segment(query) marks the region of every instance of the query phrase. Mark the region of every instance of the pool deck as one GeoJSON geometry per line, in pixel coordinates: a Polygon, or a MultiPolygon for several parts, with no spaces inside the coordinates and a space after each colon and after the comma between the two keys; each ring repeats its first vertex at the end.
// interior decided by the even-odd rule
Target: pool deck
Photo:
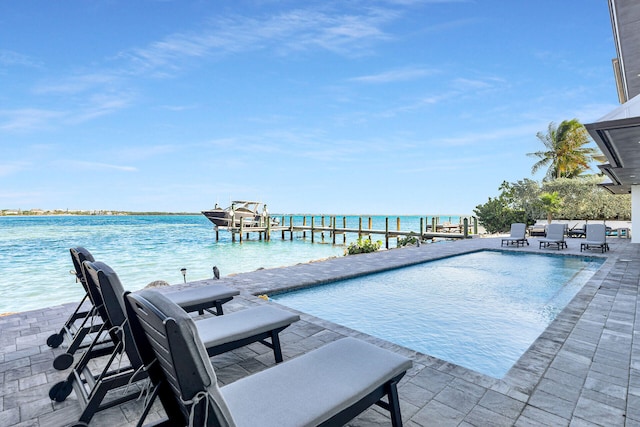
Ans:
{"type": "MultiPolygon", "coordinates": [[[[522,357],[503,379],[496,379],[305,314],[280,335],[285,361],[343,336],[355,336],[413,359],[413,367],[400,383],[399,394],[405,426],[640,426],[640,332],[635,329],[636,315],[639,311],[640,247],[626,239],[608,238],[611,248],[602,267],[522,357]]],[[[48,396],[48,390],[55,383],[66,378],[68,372],[54,370],[52,360],[63,350],[49,348],[45,343],[48,336],[57,332],[74,308],[74,303],[0,317],[0,426],[54,426],[73,425],[81,409],[73,393],[62,403],[53,403],[48,396]]],[[[218,282],[238,287],[243,293],[225,306],[225,310],[232,311],[259,304],[275,304],[253,296],[281,290],[316,284],[477,250],[501,248],[499,238],[474,238],[462,241],[432,244],[339,258],[288,267],[262,270],[224,277],[218,282]]],[[[258,344],[253,345],[211,358],[221,384],[225,384],[274,365],[272,350],[258,344]]],[[[142,402],[132,401],[95,414],[90,426],[134,426],[138,420],[142,402]]],[[[531,245],[507,250],[568,255],[579,255],[580,239],[568,239],[569,249],[539,249],[537,239],[529,238],[531,245]]],[[[348,425],[356,426],[391,425],[385,411],[373,406],[348,425]]],[[[149,419],[157,419],[162,413],[157,404],[149,419]]],[[[588,255],[603,256],[599,251],[588,251],[588,255]]],[[[192,282],[192,286],[200,286],[208,281],[192,282]]],[[[531,276],[531,286],[536,286],[536,278],[531,276]]],[[[393,300],[387,309],[393,310],[393,300]]]]}

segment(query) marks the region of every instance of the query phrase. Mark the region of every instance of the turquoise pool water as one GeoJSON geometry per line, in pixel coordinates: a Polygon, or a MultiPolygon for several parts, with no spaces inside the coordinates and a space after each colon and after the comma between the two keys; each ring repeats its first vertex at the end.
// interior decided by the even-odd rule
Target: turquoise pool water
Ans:
{"type": "Polygon", "coordinates": [[[281,304],[451,362],[496,378],[502,378],[525,351],[590,278],[605,260],[599,258],[517,253],[502,251],[481,251],[404,268],[282,294],[274,295],[270,298],[281,304]]]}

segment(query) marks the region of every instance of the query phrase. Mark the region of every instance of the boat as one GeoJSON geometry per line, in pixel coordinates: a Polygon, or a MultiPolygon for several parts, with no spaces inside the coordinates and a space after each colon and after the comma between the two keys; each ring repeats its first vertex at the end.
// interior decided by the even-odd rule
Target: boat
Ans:
{"type": "Polygon", "coordinates": [[[261,202],[239,200],[232,201],[230,206],[223,209],[216,204],[215,208],[211,210],[201,212],[206,217],[217,227],[240,227],[241,220],[243,227],[266,227],[268,218],[272,226],[278,224],[277,220],[269,217],[266,205],[261,202]],[[259,211],[262,204],[262,211],[259,211]]]}

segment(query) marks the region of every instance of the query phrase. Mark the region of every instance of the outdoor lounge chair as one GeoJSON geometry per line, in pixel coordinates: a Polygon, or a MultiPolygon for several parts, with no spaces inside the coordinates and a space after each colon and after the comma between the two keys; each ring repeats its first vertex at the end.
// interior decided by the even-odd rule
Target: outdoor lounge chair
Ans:
{"type": "Polygon", "coordinates": [[[567,231],[567,236],[573,238],[581,238],[585,237],[586,233],[586,224],[585,224],[580,227],[575,227],[567,231]]]}
{"type": "Polygon", "coordinates": [[[602,253],[609,250],[608,242],[607,244],[606,239],[606,228],[604,224],[588,224],[586,227],[586,240],[581,243],[580,249],[581,253],[584,249],[600,248],[602,253]]]}
{"type": "MultiPolygon", "coordinates": [[[[49,397],[53,400],[60,402],[65,400],[73,390],[83,407],[78,423],[88,423],[96,412],[109,408],[134,398],[140,394],[140,390],[135,387],[133,392],[121,391],[111,394],[111,398],[105,399],[109,392],[145,378],[146,377],[139,351],[133,340],[124,307],[124,290],[116,273],[104,263],[84,261],[83,268],[88,287],[100,295],[101,303],[98,307],[100,314],[103,318],[103,327],[101,331],[109,334],[114,344],[113,350],[99,374],[94,374],[89,363],[92,359],[91,346],[82,356],[66,380],[55,384],[49,391],[49,397]],[[123,354],[130,363],[122,365],[123,354]]],[[[255,342],[260,342],[273,349],[276,362],[283,361],[278,334],[293,322],[299,320],[299,316],[290,312],[269,306],[260,306],[255,308],[249,308],[232,314],[199,320],[195,323],[203,336],[207,336],[208,340],[205,344],[209,356],[219,354],[255,342]],[[225,319],[222,324],[214,322],[225,319]],[[271,343],[264,340],[271,337],[271,343]]],[[[191,317],[179,306],[172,302],[187,317],[191,317]]],[[[99,339],[99,333],[94,342],[99,339]]]]}
{"type": "Polygon", "coordinates": [[[501,247],[506,243],[507,245],[512,244],[516,244],[518,247],[525,244],[529,245],[529,243],[525,236],[526,230],[526,224],[522,223],[515,223],[511,225],[510,236],[502,238],[501,247]]]}
{"type": "Polygon", "coordinates": [[[353,338],[344,338],[278,365],[220,387],[195,323],[174,304],[155,291],[147,290],[134,294],[127,294],[127,311],[131,328],[154,387],[152,397],[159,397],[168,416],[163,425],[236,426],[286,427],[343,425],[374,404],[389,410],[393,426],[402,426],[397,384],[412,365],[411,360],[392,352],[353,338]],[[381,399],[387,395],[387,402],[381,399]]]}
{"type": "MultiPolygon", "coordinates": [[[[113,353],[113,343],[109,336],[105,336],[101,342],[94,342],[86,337],[101,330],[103,319],[97,308],[102,304],[102,297],[98,291],[88,285],[83,268],[84,261],[94,262],[95,260],[91,253],[83,247],[70,248],[76,276],[85,289],[85,296],[76,310],[67,321],[59,334],[54,334],[47,339],[47,344],[52,347],[58,347],[66,336],[71,341],[65,352],[54,358],[53,365],[56,370],[64,370],[73,365],[75,351],[92,346],[92,357],[97,357],[113,353]],[[86,312],[78,311],[88,298],[91,303],[91,309],[86,312]],[[80,327],[75,326],[76,321],[85,313],[80,327]]],[[[168,294],[170,298],[188,312],[198,311],[199,314],[203,314],[205,310],[216,315],[223,315],[222,305],[240,294],[238,290],[224,285],[216,284],[202,286],[168,294]]]]}
{"type": "Polygon", "coordinates": [[[558,250],[565,248],[567,248],[567,244],[565,240],[565,233],[566,225],[562,224],[552,223],[547,226],[547,230],[546,237],[539,239],[539,248],[546,248],[555,245],[558,250]]]}
{"type": "Polygon", "coordinates": [[[70,248],[70,253],[74,267],[73,273],[76,275],[76,282],[80,283],[84,289],[85,293],[79,304],[62,327],[60,331],[49,336],[46,342],[49,347],[56,348],[61,345],[66,337],[70,343],[67,352],[73,354],[76,350],[87,347],[83,342],[87,334],[96,332],[100,327],[102,322],[95,310],[95,306],[86,284],[84,276],[82,272],[82,264],[85,260],[94,261],[94,258],[88,250],[82,247],[70,248]]]}
{"type": "Polygon", "coordinates": [[[546,226],[547,224],[540,222],[536,222],[536,223],[529,227],[529,235],[533,237],[534,236],[545,236],[546,234],[546,226]]]}

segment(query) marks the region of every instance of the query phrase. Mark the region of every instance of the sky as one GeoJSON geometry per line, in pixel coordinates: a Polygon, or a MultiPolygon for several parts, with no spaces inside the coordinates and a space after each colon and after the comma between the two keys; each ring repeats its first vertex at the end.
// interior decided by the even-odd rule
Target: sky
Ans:
{"type": "Polygon", "coordinates": [[[547,0],[525,1],[483,0],[91,0],[23,0],[0,2],[0,209],[45,209],[198,212],[239,199],[262,200],[272,213],[425,215],[438,214],[472,214],[475,207],[498,195],[500,183],[527,178],[541,180],[545,173],[530,174],[536,159],[526,155],[544,148],[535,133],[546,131],[549,123],[576,118],[584,124],[595,121],[618,105],[611,62],[615,53],[607,0],[547,0]]]}

